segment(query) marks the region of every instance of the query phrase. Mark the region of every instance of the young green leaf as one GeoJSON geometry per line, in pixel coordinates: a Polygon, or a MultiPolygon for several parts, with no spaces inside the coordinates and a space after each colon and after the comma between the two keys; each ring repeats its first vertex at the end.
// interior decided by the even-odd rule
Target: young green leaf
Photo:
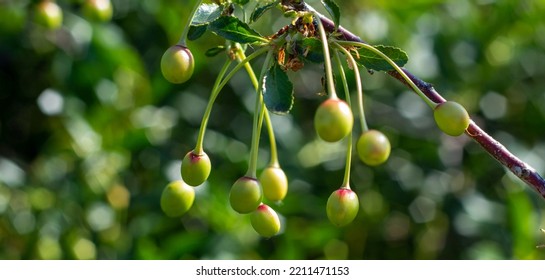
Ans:
{"type": "Polygon", "coordinates": [[[293,86],[286,73],[278,64],[274,64],[267,72],[264,78],[263,91],[264,101],[267,108],[270,112],[278,114],[287,114],[291,109],[293,105],[293,86]]]}
{"type": "Polygon", "coordinates": [[[295,46],[295,51],[296,49],[298,55],[304,59],[314,63],[324,63],[323,52],[323,48],[322,43],[319,39],[315,38],[305,38],[302,40],[297,42],[295,46]]]}
{"type": "MultiPolygon", "coordinates": [[[[358,51],[358,56],[355,56],[357,63],[364,66],[370,70],[383,71],[387,71],[396,70],[388,62],[378,55],[373,52],[369,50],[361,47],[358,51]]],[[[406,64],[408,60],[408,56],[406,52],[396,47],[386,46],[375,46],[376,50],[377,49],[386,55],[400,67],[406,64]]]]}
{"type": "Polygon", "coordinates": [[[270,9],[274,7],[279,4],[279,0],[277,0],[267,4],[261,5],[258,4],[255,8],[250,17],[250,22],[254,22],[258,19],[266,12],[270,9]]]}
{"type": "Polygon", "coordinates": [[[216,19],[221,16],[222,9],[219,5],[215,4],[201,4],[197,10],[192,20],[188,34],[187,38],[192,41],[196,40],[202,36],[207,30],[208,24],[216,19]]]}
{"type": "Polygon", "coordinates": [[[251,28],[245,23],[239,20],[238,18],[229,16],[222,16],[210,23],[208,29],[213,32],[227,40],[229,40],[240,43],[253,43],[261,41],[262,42],[266,42],[268,41],[264,38],[256,31],[251,28]]]}
{"type": "Polygon", "coordinates": [[[192,41],[196,40],[199,38],[206,32],[207,28],[208,25],[206,24],[202,25],[194,25],[190,26],[187,38],[192,41]]]}
{"type": "Polygon", "coordinates": [[[336,27],[340,26],[339,25],[340,19],[340,11],[339,6],[333,1],[335,0],[321,0],[321,2],[324,7],[331,16],[332,17],[336,27]]]}
{"type": "Polygon", "coordinates": [[[220,17],[222,12],[222,8],[218,5],[216,4],[204,4],[200,5],[195,14],[192,20],[191,25],[195,26],[196,25],[205,25],[215,20],[220,17]]]}

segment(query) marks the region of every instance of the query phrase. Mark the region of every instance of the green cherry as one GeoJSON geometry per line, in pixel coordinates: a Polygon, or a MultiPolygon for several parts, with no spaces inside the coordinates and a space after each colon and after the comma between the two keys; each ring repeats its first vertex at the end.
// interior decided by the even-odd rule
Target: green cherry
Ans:
{"type": "Polygon", "coordinates": [[[191,52],[187,47],[179,45],[174,45],[167,49],[167,50],[163,55],[161,61],[161,70],[163,75],[169,82],[177,84],[183,83],[190,79],[193,73],[194,69],[194,61],[193,56],[191,52]]]}
{"type": "Polygon", "coordinates": [[[379,131],[375,130],[368,130],[360,135],[356,145],[357,153],[361,161],[368,165],[372,166],[376,166],[381,164],[385,162],[388,158],[390,154],[391,147],[390,143],[388,139],[384,134],[379,131]]]}
{"type": "Polygon", "coordinates": [[[83,5],[82,9],[82,13],[88,18],[92,20],[104,22],[108,21],[112,18],[113,12],[112,4],[110,0],[86,0],[83,5]]]}
{"type": "Polygon", "coordinates": [[[181,216],[187,212],[191,207],[194,201],[195,195],[194,189],[186,184],[182,180],[178,180],[170,183],[166,186],[162,193],[160,202],[161,208],[166,215],[170,217],[177,217],[181,216]]]}
{"type": "Polygon", "coordinates": [[[183,159],[181,167],[181,174],[184,181],[189,185],[194,186],[198,186],[205,182],[210,174],[211,168],[211,163],[209,158],[205,152],[200,153],[202,154],[197,154],[193,151],[189,151],[183,159]]]}
{"type": "Polygon", "coordinates": [[[273,201],[280,201],[284,199],[287,193],[288,187],[288,181],[286,176],[284,172],[281,168],[274,166],[270,166],[265,168],[260,175],[259,180],[263,189],[263,193],[266,199],[273,201]]]}
{"type": "Polygon", "coordinates": [[[316,111],[314,119],[314,123],[316,131],[319,137],[325,141],[330,142],[337,142],[349,134],[352,129],[354,120],[352,112],[348,104],[344,101],[337,98],[330,98],[321,104],[316,111]]]}
{"type": "Polygon", "coordinates": [[[262,190],[260,185],[257,179],[245,176],[238,179],[233,185],[230,191],[229,198],[230,204],[233,209],[237,212],[241,214],[247,214],[253,212],[260,204],[262,200],[262,190]]]}
{"type": "Polygon", "coordinates": [[[56,2],[48,0],[44,0],[37,4],[35,8],[35,12],[34,19],[36,23],[51,30],[59,28],[62,24],[63,18],[63,13],[61,9],[56,2]]]}
{"type": "Polygon", "coordinates": [[[468,113],[464,107],[460,104],[456,102],[451,101],[447,101],[436,106],[434,110],[434,118],[439,128],[445,133],[451,136],[458,136],[464,133],[468,127],[470,122],[470,118],[468,113]]]}
{"type": "Polygon", "coordinates": [[[326,209],[327,215],[330,221],[335,225],[339,227],[345,226],[353,221],[357,214],[359,209],[359,201],[357,196],[355,192],[348,188],[340,188],[332,193],[328,199],[326,209]]]}
{"type": "Polygon", "coordinates": [[[265,204],[260,204],[252,213],[250,218],[251,220],[251,224],[255,231],[262,236],[267,238],[271,237],[279,233],[281,227],[279,218],[276,212],[272,208],[265,204]]]}

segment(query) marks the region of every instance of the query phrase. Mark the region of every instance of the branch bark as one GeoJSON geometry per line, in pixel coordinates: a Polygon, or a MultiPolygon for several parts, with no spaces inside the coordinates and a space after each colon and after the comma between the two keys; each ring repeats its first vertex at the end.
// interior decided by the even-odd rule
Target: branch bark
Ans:
{"type": "MultiPolygon", "coordinates": [[[[510,152],[506,147],[489,135],[475,123],[472,120],[465,134],[476,141],[481,147],[501,164],[509,169],[515,175],[535,190],[545,199],[545,179],[533,168],[510,152]]],[[[414,75],[404,68],[403,70],[406,74],[428,98],[437,103],[441,103],[446,101],[433,87],[431,84],[425,82],[414,75]]],[[[341,26],[336,31],[334,22],[326,17],[319,14],[322,23],[328,32],[337,32],[343,40],[366,43],[360,38],[341,26]]],[[[400,74],[395,71],[391,71],[387,73],[410,88],[406,81],[402,78],[400,74]]],[[[305,9],[312,10],[311,7],[305,4],[305,9]]]]}

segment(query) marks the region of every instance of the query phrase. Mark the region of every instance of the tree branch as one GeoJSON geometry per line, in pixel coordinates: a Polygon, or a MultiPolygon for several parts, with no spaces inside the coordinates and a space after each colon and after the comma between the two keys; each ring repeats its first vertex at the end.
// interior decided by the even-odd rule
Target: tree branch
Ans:
{"type": "MultiPolygon", "coordinates": [[[[538,174],[535,169],[514,155],[503,145],[488,134],[472,121],[465,133],[470,137],[474,139],[480,146],[501,164],[508,168],[511,172],[522,180],[535,190],[545,199],[545,179],[538,174]]],[[[402,69],[405,73],[428,98],[437,103],[441,103],[446,101],[433,87],[432,85],[423,81],[405,69],[402,69]]],[[[348,30],[340,26],[335,31],[335,24],[328,18],[320,14],[318,14],[323,25],[328,32],[335,32],[340,34],[339,36],[344,40],[366,43],[363,40],[348,30]]],[[[397,71],[391,71],[387,73],[406,85],[410,87],[397,71]]],[[[313,10],[310,6],[306,5],[304,9],[313,10]]]]}

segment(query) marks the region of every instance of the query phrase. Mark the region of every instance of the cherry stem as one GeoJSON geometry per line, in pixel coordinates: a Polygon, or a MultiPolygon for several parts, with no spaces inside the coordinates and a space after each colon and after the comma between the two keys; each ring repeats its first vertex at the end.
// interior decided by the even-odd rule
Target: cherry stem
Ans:
{"type": "Polygon", "coordinates": [[[269,162],[269,166],[274,167],[280,168],[280,163],[279,165],[277,150],[276,143],[273,126],[272,125],[268,111],[266,109],[264,114],[267,130],[269,137],[270,147],[271,157],[269,162]]]}
{"type": "MultiPolygon", "coordinates": [[[[273,126],[270,117],[268,110],[265,110],[264,117],[265,122],[267,129],[269,137],[271,157],[269,162],[269,166],[276,167],[280,167],[278,159],[276,143],[273,126]]],[[[258,93],[259,86],[259,82],[257,78],[253,69],[249,63],[245,63],[245,68],[256,91],[258,93]]],[[[241,59],[245,58],[245,53],[241,51],[237,52],[237,56],[241,59]]]]}
{"type": "MultiPolygon", "coordinates": [[[[481,147],[501,164],[509,169],[512,173],[530,186],[545,199],[545,179],[532,167],[511,153],[508,149],[495,139],[488,134],[472,121],[465,133],[470,137],[476,141],[481,147]]],[[[428,98],[435,103],[442,103],[446,100],[434,89],[432,85],[420,79],[406,69],[402,69],[403,75],[396,71],[389,71],[388,74],[414,90],[411,84],[415,84],[420,91],[428,98]],[[412,83],[408,83],[406,79],[408,77],[412,83]]],[[[314,11],[326,29],[330,32],[335,32],[345,41],[366,43],[348,30],[340,26],[337,28],[332,20],[314,11]]],[[[296,7],[300,7],[301,11],[307,10],[311,11],[312,7],[305,3],[302,3],[296,7]]]]}
{"type": "Polygon", "coordinates": [[[192,21],[196,12],[200,6],[202,2],[202,0],[197,0],[197,2],[194,6],[188,18],[188,19],[181,36],[177,44],[178,45],[182,45],[180,46],[186,47],[186,40],[191,24],[192,21]]]}
{"type": "Polygon", "coordinates": [[[228,60],[220,72],[213,87],[211,96],[208,103],[202,120],[198,138],[195,149],[195,154],[202,154],[203,150],[203,145],[204,137],[207,125],[211,112],[214,103],[217,97],[223,88],[227,83],[237,72],[239,70],[248,63],[268,50],[267,48],[262,48],[257,50],[249,56],[244,59],[231,70],[228,75],[223,78],[231,62],[232,61],[228,60]]]}
{"type": "Polygon", "coordinates": [[[330,57],[329,46],[327,35],[324,27],[317,14],[315,14],[317,21],[323,48],[325,69],[327,81],[328,90],[329,94],[329,98],[334,99],[338,98],[335,91],[335,87],[333,77],[332,69],[332,65],[330,57]]]}
{"type": "MultiPolygon", "coordinates": [[[[363,98],[363,93],[360,72],[358,66],[354,58],[351,53],[344,48],[342,46],[335,42],[335,46],[342,52],[346,55],[352,67],[350,67],[354,70],[354,74],[356,79],[356,84],[358,96],[358,108],[360,116],[360,122],[362,133],[368,131],[368,126],[366,120],[364,111],[363,98]]],[[[339,60],[340,62],[340,57],[339,60]]]]}
{"type": "Polygon", "coordinates": [[[232,60],[227,60],[224,64],[218,75],[213,87],[212,92],[207,105],[203,118],[201,122],[199,133],[194,151],[197,155],[201,155],[203,152],[203,145],[204,137],[207,125],[211,112],[214,103],[221,90],[219,86],[228,69],[231,64],[232,60]]]}
{"type": "MultiPolygon", "coordinates": [[[[347,142],[347,149],[346,154],[345,169],[343,181],[341,189],[343,187],[351,188],[349,187],[350,179],[351,164],[352,154],[352,137],[354,132],[350,131],[347,142]]],[[[345,93],[346,99],[349,106],[351,107],[351,103],[350,92],[345,72],[342,66],[342,62],[338,51],[333,52],[338,66],[341,79],[345,93]]]]}
{"type": "Polygon", "coordinates": [[[250,160],[249,164],[248,169],[245,176],[253,178],[257,178],[257,165],[259,145],[260,135],[262,124],[263,117],[265,112],[265,106],[263,105],[262,94],[262,87],[263,79],[268,69],[269,64],[273,57],[274,49],[270,48],[266,58],[263,64],[261,73],[258,82],[257,93],[256,97],[254,113],[253,132],[252,139],[250,160]]]}

